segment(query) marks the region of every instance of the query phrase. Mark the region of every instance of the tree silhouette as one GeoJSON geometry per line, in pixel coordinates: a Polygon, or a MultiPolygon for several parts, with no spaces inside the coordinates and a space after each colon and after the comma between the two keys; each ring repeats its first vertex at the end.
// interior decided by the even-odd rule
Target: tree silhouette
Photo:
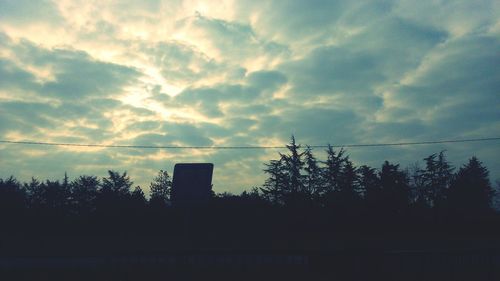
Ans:
{"type": "Polygon", "coordinates": [[[276,205],[283,204],[283,197],[287,194],[289,189],[288,184],[289,184],[287,179],[286,168],[282,160],[271,160],[269,163],[265,164],[266,168],[263,171],[269,175],[264,184],[260,189],[266,199],[276,205]]]}
{"type": "Polygon", "coordinates": [[[113,217],[117,217],[121,215],[127,211],[127,205],[130,194],[130,189],[133,184],[126,172],[120,175],[117,171],[108,170],[108,177],[102,179],[101,187],[97,195],[96,202],[96,209],[102,213],[113,217]]]}
{"type": "Polygon", "coordinates": [[[444,201],[446,194],[448,188],[452,178],[453,169],[446,159],[443,150],[438,154],[433,154],[424,159],[426,164],[426,168],[422,173],[422,179],[423,183],[425,200],[429,206],[434,207],[438,206],[444,201]]]}
{"type": "Polygon", "coordinates": [[[455,177],[449,189],[447,202],[454,212],[464,215],[466,214],[471,215],[484,213],[490,211],[492,206],[492,200],[495,194],[489,180],[489,172],[476,157],[472,157],[469,162],[460,168],[455,177]]]}
{"type": "Polygon", "coordinates": [[[322,199],[324,205],[332,207],[336,204],[337,197],[336,194],[340,189],[339,184],[343,166],[346,159],[344,156],[345,151],[342,149],[337,153],[330,144],[326,150],[327,156],[327,160],[322,164],[326,165],[323,168],[323,175],[324,187],[322,199]]]}
{"type": "Polygon", "coordinates": [[[145,197],[144,193],[140,187],[141,186],[136,186],[130,195],[131,205],[134,206],[135,209],[140,209],[146,206],[147,201],[145,197]]]}
{"type": "Polygon", "coordinates": [[[107,178],[103,178],[102,183],[102,192],[110,192],[120,196],[125,196],[130,193],[130,189],[133,183],[131,182],[129,177],[125,171],[121,176],[120,173],[115,171],[109,170],[108,172],[109,176],[107,178]]]}
{"type": "Polygon", "coordinates": [[[280,153],[283,164],[286,168],[286,172],[289,183],[289,188],[290,194],[294,196],[298,193],[304,190],[303,178],[301,172],[303,168],[304,164],[302,157],[304,152],[299,152],[301,145],[296,144],[295,138],[292,134],[291,138],[290,143],[286,146],[290,154],[282,154],[280,153]]]}
{"type": "Polygon", "coordinates": [[[357,170],[358,174],[358,184],[359,190],[363,195],[364,198],[367,202],[374,203],[380,200],[381,189],[380,180],[377,174],[376,169],[365,165],[361,165],[357,170]]]}
{"type": "Polygon", "coordinates": [[[425,185],[424,172],[425,170],[421,168],[419,162],[415,162],[407,168],[408,176],[410,187],[410,204],[415,207],[421,209],[422,211],[430,208],[431,207],[428,201],[426,183],[425,185]]]}
{"type": "Polygon", "coordinates": [[[342,193],[349,194],[352,196],[359,196],[359,190],[356,186],[358,179],[357,170],[347,156],[344,161],[344,165],[342,167],[340,175],[339,173],[338,186],[338,191],[342,193]]]}
{"type": "Polygon", "coordinates": [[[157,176],[153,180],[150,185],[150,205],[154,207],[161,207],[159,208],[165,207],[169,203],[172,185],[171,179],[167,171],[160,170],[157,176]]]}
{"type": "Polygon", "coordinates": [[[338,201],[343,202],[346,206],[350,206],[356,204],[360,198],[360,192],[357,186],[358,178],[357,170],[352,162],[347,155],[344,160],[344,164],[341,169],[338,179],[338,187],[337,191],[338,201]]]}
{"type": "Polygon", "coordinates": [[[330,144],[326,151],[327,155],[327,159],[324,163],[325,165],[323,175],[325,181],[326,187],[326,192],[332,192],[338,190],[339,186],[339,180],[343,165],[346,159],[344,156],[345,151],[342,149],[337,153],[330,144]]]}
{"type": "Polygon", "coordinates": [[[321,171],[322,171],[319,165],[318,161],[312,153],[312,149],[307,145],[304,155],[305,168],[304,169],[306,173],[305,186],[306,193],[314,199],[318,200],[323,190],[323,181],[321,171]]]}
{"type": "Polygon", "coordinates": [[[29,186],[29,192],[31,199],[31,207],[37,209],[49,211],[52,214],[61,214],[65,210],[68,205],[70,193],[69,187],[62,185],[57,179],[56,181],[46,180],[45,182],[39,183],[33,178],[29,186]]]}
{"type": "Polygon", "coordinates": [[[399,169],[399,164],[392,164],[387,161],[385,161],[379,174],[381,186],[381,195],[382,199],[380,208],[385,209],[388,213],[388,215],[399,215],[408,208],[409,198],[409,184],[407,174],[399,169]]]}
{"type": "Polygon", "coordinates": [[[25,199],[25,193],[23,189],[21,189],[21,184],[12,176],[5,180],[0,179],[0,216],[11,216],[14,214],[22,212],[26,204],[25,199]]]}
{"type": "MultiPolygon", "coordinates": [[[[328,266],[349,264],[349,257],[342,251],[351,249],[386,252],[403,248],[423,248],[427,249],[453,247],[455,235],[471,235],[458,241],[472,247],[483,247],[483,242],[477,243],[483,234],[499,235],[494,231],[500,221],[500,213],[492,211],[493,189],[488,178],[488,171],[477,158],[473,157],[455,173],[442,152],[425,157],[425,168],[415,166],[411,173],[396,164],[385,161],[379,170],[365,165],[357,167],[343,149],[336,151],[330,145],[326,151],[326,162],[318,161],[309,146],[303,152],[292,135],[287,151],[266,163],[264,169],[267,178],[262,186],[239,194],[219,193],[200,206],[170,206],[168,203],[172,182],[168,172],[161,170],[152,181],[149,205],[142,189],[138,186],[131,190],[132,182],[126,172],[109,171],[105,178],[83,175],[69,182],[67,174],[61,181],[39,181],[34,178],[22,185],[14,178],[0,179],[0,236],[3,259],[5,249],[10,248],[13,255],[29,254],[33,246],[33,255],[107,255],[117,253],[121,255],[184,254],[183,249],[202,249],[210,254],[211,249],[273,250],[294,249],[322,253],[310,260],[323,259],[328,266]],[[414,243],[422,234],[430,238],[414,243]],[[11,247],[12,239],[22,241],[11,247]],[[329,254],[343,252],[336,256],[329,254]]],[[[377,267],[380,263],[368,253],[369,259],[377,267]]],[[[484,243],[488,248],[490,240],[484,243]]]]}
{"type": "Polygon", "coordinates": [[[83,215],[85,214],[89,214],[95,211],[95,201],[97,196],[100,183],[96,176],[92,176],[82,175],[77,178],[70,183],[71,197],[71,202],[72,208],[75,213],[83,215]]]}

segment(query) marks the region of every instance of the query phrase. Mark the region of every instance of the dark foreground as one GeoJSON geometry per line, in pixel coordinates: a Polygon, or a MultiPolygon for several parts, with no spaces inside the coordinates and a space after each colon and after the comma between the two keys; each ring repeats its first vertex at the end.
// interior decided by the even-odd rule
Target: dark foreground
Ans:
{"type": "Polygon", "coordinates": [[[496,251],[473,251],[432,252],[295,252],[283,253],[243,252],[227,252],[209,251],[139,255],[99,256],[77,257],[34,257],[0,258],[3,280],[172,280],[230,280],[399,280],[500,280],[500,254],[496,251]]]}
{"type": "Polygon", "coordinates": [[[349,235],[345,234],[308,236],[300,240],[275,237],[273,243],[263,243],[252,248],[241,248],[237,237],[229,238],[218,248],[205,248],[206,240],[191,236],[182,237],[140,236],[67,237],[57,236],[33,238],[29,236],[3,237],[0,260],[1,280],[485,280],[500,280],[500,243],[496,236],[468,236],[438,237],[434,234],[418,238],[399,233],[387,236],[390,240],[380,237],[371,237],[367,235],[349,235]]]}

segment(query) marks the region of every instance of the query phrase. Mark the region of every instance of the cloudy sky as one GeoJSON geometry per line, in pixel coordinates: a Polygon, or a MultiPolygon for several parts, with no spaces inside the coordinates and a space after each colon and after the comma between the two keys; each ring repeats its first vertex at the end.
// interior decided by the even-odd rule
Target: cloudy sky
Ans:
{"type": "MultiPolygon", "coordinates": [[[[77,0],[0,0],[0,135],[2,140],[133,145],[220,146],[262,145],[267,146],[284,145],[294,133],[299,143],[312,145],[398,142],[493,137],[500,136],[500,1],[476,1],[243,1],[77,0]]],[[[0,144],[0,177],[14,175],[22,180],[35,176],[42,178],[61,178],[66,170],[71,178],[81,174],[105,175],[108,169],[127,171],[135,182],[147,189],[148,183],[161,168],[171,172],[174,162],[215,162],[214,190],[236,192],[263,183],[262,164],[277,157],[279,150],[162,150],[56,147],[0,144]]],[[[348,151],[356,164],[368,164],[378,168],[385,159],[407,165],[445,148],[455,167],[461,165],[472,155],[478,156],[491,170],[493,180],[500,178],[499,141],[490,142],[377,148],[353,148],[348,151]]]]}

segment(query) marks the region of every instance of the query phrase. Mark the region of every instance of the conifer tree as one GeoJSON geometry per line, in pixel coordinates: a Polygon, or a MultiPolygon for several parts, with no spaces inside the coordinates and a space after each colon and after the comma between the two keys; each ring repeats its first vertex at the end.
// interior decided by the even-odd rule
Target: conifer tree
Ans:
{"type": "Polygon", "coordinates": [[[288,176],[290,192],[292,194],[296,194],[303,191],[304,187],[303,181],[302,170],[304,166],[304,163],[302,159],[304,152],[299,152],[301,145],[296,144],[295,138],[292,134],[290,143],[286,146],[288,149],[290,154],[281,154],[280,152],[282,162],[286,168],[286,172],[288,176]]]}
{"type": "Polygon", "coordinates": [[[495,193],[489,180],[489,172],[476,157],[472,157],[467,164],[461,167],[455,176],[448,192],[448,204],[454,211],[463,214],[469,214],[471,215],[483,213],[491,210],[493,197],[495,193]]]}
{"type": "Polygon", "coordinates": [[[325,166],[323,172],[323,176],[325,184],[326,193],[335,191],[339,189],[339,180],[343,165],[346,159],[344,156],[345,151],[342,148],[337,154],[331,145],[328,145],[328,149],[326,150],[327,156],[327,160],[324,162],[325,166]]]}
{"type": "Polygon", "coordinates": [[[260,189],[262,193],[264,198],[275,205],[283,203],[283,197],[287,194],[289,190],[287,176],[285,167],[282,160],[272,160],[268,163],[264,165],[267,167],[263,171],[269,175],[264,184],[260,189]]]}
{"type": "Polygon", "coordinates": [[[422,178],[424,189],[424,195],[428,205],[432,207],[438,205],[444,201],[446,193],[446,191],[449,187],[450,182],[452,178],[453,169],[446,159],[443,150],[438,154],[433,154],[424,159],[426,163],[426,167],[424,171],[422,171],[422,178]]]}
{"type": "Polygon", "coordinates": [[[317,199],[321,195],[323,188],[321,170],[318,161],[312,153],[312,149],[307,145],[304,155],[305,168],[304,169],[306,173],[305,188],[306,192],[312,197],[317,199]]]}
{"type": "Polygon", "coordinates": [[[133,184],[130,179],[126,172],[120,175],[120,173],[115,171],[109,170],[108,172],[109,176],[102,179],[102,191],[106,192],[110,192],[115,194],[119,196],[125,196],[130,193],[130,189],[133,184]]]}
{"type": "Polygon", "coordinates": [[[134,207],[139,208],[145,206],[146,202],[146,199],[144,193],[140,187],[141,186],[136,186],[132,192],[131,193],[131,200],[134,207]]]}
{"type": "Polygon", "coordinates": [[[408,207],[409,199],[409,183],[408,179],[407,174],[399,169],[399,164],[392,164],[387,161],[385,161],[379,174],[381,186],[382,207],[384,208],[392,214],[399,214],[403,211],[408,207]]]}
{"type": "Polygon", "coordinates": [[[96,176],[92,176],[82,175],[77,178],[71,182],[70,186],[71,194],[71,202],[72,208],[76,213],[81,214],[91,213],[91,212],[95,211],[96,198],[100,184],[100,182],[96,176]]]}
{"type": "Polygon", "coordinates": [[[365,165],[360,166],[357,171],[358,173],[358,186],[362,194],[365,201],[369,207],[373,207],[380,202],[381,194],[381,186],[380,179],[375,169],[365,165]]]}
{"type": "Polygon", "coordinates": [[[338,180],[338,192],[344,195],[346,199],[352,200],[359,197],[359,190],[357,186],[356,186],[358,179],[357,171],[352,162],[347,155],[344,160],[344,164],[341,168],[338,180]]]}

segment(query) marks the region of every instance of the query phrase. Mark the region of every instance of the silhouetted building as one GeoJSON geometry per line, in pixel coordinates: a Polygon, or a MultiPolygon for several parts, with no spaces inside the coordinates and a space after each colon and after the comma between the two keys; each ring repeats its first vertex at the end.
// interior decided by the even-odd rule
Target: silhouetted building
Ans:
{"type": "Polygon", "coordinates": [[[212,183],[211,185],[213,170],[213,163],[179,163],[174,166],[171,200],[174,206],[196,206],[205,202],[210,198],[212,191],[212,183]]]}

